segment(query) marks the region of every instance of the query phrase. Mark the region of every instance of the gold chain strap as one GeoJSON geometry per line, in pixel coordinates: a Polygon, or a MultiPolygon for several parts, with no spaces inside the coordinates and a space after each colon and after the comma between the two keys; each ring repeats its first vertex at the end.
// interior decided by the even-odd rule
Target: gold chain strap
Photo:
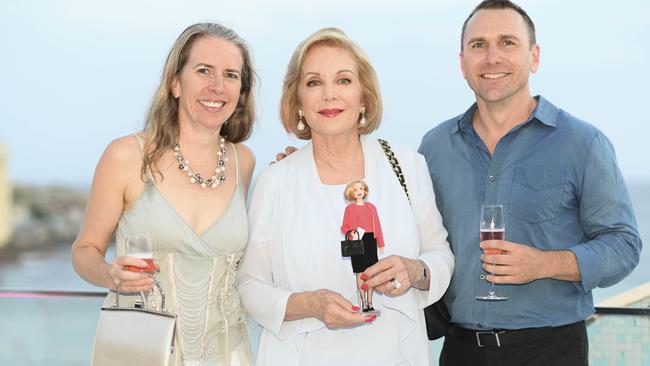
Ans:
{"type": "MultiPolygon", "coordinates": [[[[382,139],[378,139],[379,142],[387,158],[407,197],[409,201],[409,204],[411,204],[410,196],[407,188],[404,175],[397,159],[395,155],[387,141],[382,139]]],[[[424,261],[418,259],[418,263],[420,264],[421,268],[421,279],[418,281],[412,284],[412,287],[417,288],[423,283],[427,280],[428,268],[424,261]]]]}
{"type": "Polygon", "coordinates": [[[387,141],[382,139],[378,139],[378,140],[393,170],[405,193],[410,204],[411,202],[410,197],[407,186],[406,187],[405,177],[400,166],[399,162],[387,141]]]}

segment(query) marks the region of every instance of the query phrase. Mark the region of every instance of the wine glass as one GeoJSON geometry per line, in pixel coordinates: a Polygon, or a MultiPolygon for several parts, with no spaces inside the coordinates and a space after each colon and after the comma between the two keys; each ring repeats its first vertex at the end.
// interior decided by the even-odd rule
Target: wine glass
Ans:
{"type": "MultiPolygon", "coordinates": [[[[481,209],[480,228],[480,241],[491,240],[505,240],[505,233],[504,210],[502,205],[482,205],[481,209]]],[[[494,283],[489,282],[489,287],[488,294],[483,296],[476,296],[475,299],[479,300],[492,301],[507,300],[509,297],[496,295],[494,288],[494,283]]],[[[497,249],[487,249],[483,251],[486,254],[499,254],[502,252],[497,249]]]]}
{"type": "MultiPolygon", "coordinates": [[[[145,273],[153,278],[155,273],[157,270],[153,255],[153,246],[152,241],[148,233],[136,234],[138,235],[127,236],[125,240],[126,252],[126,256],[133,257],[143,260],[147,263],[147,267],[125,266],[125,269],[129,271],[145,273]]],[[[150,290],[145,292],[141,292],[142,299],[147,306],[151,305],[152,298],[151,296],[153,291],[150,290]]]]}
{"type": "Polygon", "coordinates": [[[150,237],[148,233],[144,233],[131,236],[127,236],[125,241],[126,247],[126,255],[132,257],[144,260],[147,264],[147,267],[126,266],[125,269],[134,272],[145,272],[151,274],[155,273],[156,267],[153,255],[153,245],[150,237]]]}

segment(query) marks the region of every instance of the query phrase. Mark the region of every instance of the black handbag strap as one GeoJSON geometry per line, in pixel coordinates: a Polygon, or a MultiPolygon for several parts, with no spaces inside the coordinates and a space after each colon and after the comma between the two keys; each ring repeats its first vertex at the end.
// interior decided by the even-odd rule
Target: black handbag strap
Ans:
{"type": "MultiPolygon", "coordinates": [[[[425,308],[424,307],[425,321],[428,339],[433,340],[446,336],[451,325],[449,321],[450,315],[448,310],[442,298],[430,305],[425,308]]],[[[410,204],[411,203],[403,172],[396,157],[387,141],[382,139],[378,139],[381,146],[399,181],[402,186],[410,204]]]]}
{"type": "Polygon", "coordinates": [[[405,178],[398,160],[387,141],[382,139],[378,139],[378,140],[397,178],[405,193],[410,205],[411,203],[410,197],[406,183],[405,178]]]}
{"type": "Polygon", "coordinates": [[[345,237],[347,241],[350,236],[348,236],[352,233],[356,233],[357,234],[357,238],[360,239],[361,239],[359,233],[356,229],[351,229],[353,230],[349,230],[345,233],[345,237]]]}

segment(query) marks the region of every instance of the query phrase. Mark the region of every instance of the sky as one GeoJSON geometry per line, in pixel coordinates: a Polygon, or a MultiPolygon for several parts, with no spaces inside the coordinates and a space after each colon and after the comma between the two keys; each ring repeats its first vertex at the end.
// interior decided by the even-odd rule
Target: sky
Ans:
{"type": "MultiPolygon", "coordinates": [[[[23,0],[0,3],[0,142],[8,149],[10,178],[17,184],[89,186],[96,163],[107,144],[115,138],[138,131],[159,80],[165,58],[174,40],[187,25],[205,21],[221,22],[237,31],[250,45],[259,77],[256,97],[259,116],[253,136],[246,144],[256,153],[258,173],[284,146],[304,144],[286,134],[279,122],[278,109],[282,80],[291,54],[300,41],[322,27],[339,26],[367,53],[379,76],[384,105],[384,121],[374,136],[417,148],[424,133],[441,122],[464,112],[475,100],[461,74],[458,60],[461,24],[478,1],[452,0],[414,1],[353,0],[305,1],[106,1],[70,0],[63,2],[23,0]]],[[[600,1],[580,0],[519,0],[536,24],[541,63],[539,71],[531,77],[531,90],[578,117],[599,127],[614,143],[622,172],[628,182],[650,182],[649,116],[642,110],[648,101],[650,38],[650,3],[643,0],[600,1]]]]}

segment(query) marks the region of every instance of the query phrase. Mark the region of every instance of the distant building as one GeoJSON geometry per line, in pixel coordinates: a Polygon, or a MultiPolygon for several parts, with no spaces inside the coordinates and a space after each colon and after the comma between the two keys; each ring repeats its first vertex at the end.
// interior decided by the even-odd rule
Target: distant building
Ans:
{"type": "Polygon", "coordinates": [[[12,232],[12,222],[11,218],[12,204],[12,190],[9,178],[8,167],[8,155],[4,145],[0,143],[0,247],[5,246],[11,238],[12,232]]]}

